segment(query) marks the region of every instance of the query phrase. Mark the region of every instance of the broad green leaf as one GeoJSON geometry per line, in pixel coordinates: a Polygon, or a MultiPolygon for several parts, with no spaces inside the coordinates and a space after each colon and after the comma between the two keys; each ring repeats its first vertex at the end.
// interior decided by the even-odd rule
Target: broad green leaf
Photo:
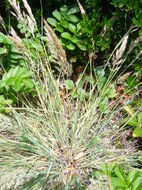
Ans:
{"type": "Polygon", "coordinates": [[[142,177],[138,177],[134,182],[133,184],[134,190],[142,190],[142,177]]]}
{"type": "Polygon", "coordinates": [[[86,93],[84,89],[80,88],[77,89],[77,93],[82,101],[83,99],[84,101],[86,94],[86,93]]]}
{"type": "Polygon", "coordinates": [[[73,90],[72,88],[71,95],[73,98],[77,98],[78,96],[76,89],[74,88],[73,90]]]}
{"type": "Polygon", "coordinates": [[[70,43],[66,46],[69,50],[73,50],[71,51],[75,50],[75,46],[71,43],[70,43]]]}
{"type": "Polygon", "coordinates": [[[80,12],[80,9],[78,7],[74,7],[70,9],[67,13],[67,15],[75,14],[76,13],[80,12]]]}
{"type": "Polygon", "coordinates": [[[72,39],[72,35],[68,32],[64,32],[61,34],[61,38],[62,37],[66,39],[71,40],[72,39]]]}
{"type": "Polygon", "coordinates": [[[78,43],[77,45],[79,48],[80,49],[84,51],[87,51],[87,49],[86,45],[82,43],[78,43]]]}
{"type": "Polygon", "coordinates": [[[62,26],[58,25],[57,25],[55,29],[59,32],[62,33],[64,30],[62,26]]]}
{"type": "Polygon", "coordinates": [[[76,26],[71,23],[69,25],[69,30],[74,33],[76,32],[76,26]]]}
{"type": "Polygon", "coordinates": [[[117,96],[116,90],[114,85],[111,85],[108,90],[107,94],[109,98],[113,98],[117,96]]]}
{"type": "Polygon", "coordinates": [[[138,115],[138,123],[142,128],[142,112],[139,112],[138,115]]]}
{"type": "Polygon", "coordinates": [[[31,45],[30,43],[31,47],[31,48],[35,48],[37,52],[38,51],[42,52],[43,48],[40,41],[38,39],[34,39],[30,41],[31,45]]]}
{"type": "Polygon", "coordinates": [[[64,84],[65,84],[66,89],[69,90],[73,89],[75,87],[73,81],[71,80],[65,80],[64,84]]]}
{"type": "Polygon", "coordinates": [[[61,7],[60,10],[62,15],[65,16],[66,15],[68,11],[68,7],[65,5],[61,7]]]}
{"type": "Polygon", "coordinates": [[[126,186],[123,181],[119,178],[111,177],[111,182],[114,189],[122,188],[122,190],[125,190],[126,188],[126,186]]]}
{"type": "Polygon", "coordinates": [[[59,11],[56,10],[52,12],[52,14],[57,20],[61,21],[62,17],[59,11]]]}
{"type": "MultiPolygon", "coordinates": [[[[106,95],[104,93],[104,89],[107,79],[105,76],[101,76],[99,77],[98,78],[97,85],[98,89],[100,92],[101,94],[102,92],[103,90],[103,95],[106,95]]],[[[108,97],[107,96],[107,98],[108,98],[108,97]]]]}
{"type": "Polygon", "coordinates": [[[79,21],[78,17],[74,16],[76,15],[69,15],[65,18],[68,18],[66,19],[74,23],[80,22],[79,21]]]}
{"type": "Polygon", "coordinates": [[[115,173],[123,182],[125,185],[127,183],[126,178],[126,176],[122,168],[120,167],[116,167],[115,169],[115,173]]]}
{"type": "Polygon", "coordinates": [[[69,26],[69,22],[65,20],[61,20],[60,24],[65,28],[67,29],[69,26]]]}
{"type": "Polygon", "coordinates": [[[31,89],[32,88],[34,87],[34,84],[32,80],[28,78],[24,79],[21,81],[25,84],[23,85],[31,89]]]}
{"type": "Polygon", "coordinates": [[[104,67],[100,66],[96,67],[94,71],[97,77],[97,78],[104,77],[105,76],[105,72],[104,67]]]}
{"type": "Polygon", "coordinates": [[[22,87],[21,80],[19,79],[15,79],[14,88],[16,92],[19,92],[20,91],[22,87]]]}
{"type": "Polygon", "coordinates": [[[138,127],[136,127],[133,132],[133,137],[142,137],[142,128],[138,127]]]}
{"type": "Polygon", "coordinates": [[[106,113],[107,111],[108,98],[107,97],[105,98],[100,102],[99,107],[99,111],[102,113],[106,113]]]}
{"type": "Polygon", "coordinates": [[[53,18],[48,18],[47,20],[50,25],[56,27],[57,25],[57,20],[53,18]]]}
{"type": "Polygon", "coordinates": [[[80,37],[74,36],[73,37],[71,40],[72,42],[78,44],[78,43],[82,43],[82,39],[80,37]]]}
{"type": "Polygon", "coordinates": [[[15,77],[11,77],[6,81],[6,85],[14,85],[15,81],[15,77]]]}
{"type": "Polygon", "coordinates": [[[133,117],[129,119],[128,120],[128,125],[130,126],[134,126],[134,127],[138,126],[138,122],[136,116],[133,117]]]}
{"type": "Polygon", "coordinates": [[[137,178],[139,175],[138,171],[137,170],[133,170],[129,172],[131,173],[128,174],[128,183],[129,187],[133,182],[134,184],[134,182],[137,178]]]}
{"type": "Polygon", "coordinates": [[[8,38],[7,36],[3,35],[3,43],[6,45],[13,45],[13,41],[8,38]]]}

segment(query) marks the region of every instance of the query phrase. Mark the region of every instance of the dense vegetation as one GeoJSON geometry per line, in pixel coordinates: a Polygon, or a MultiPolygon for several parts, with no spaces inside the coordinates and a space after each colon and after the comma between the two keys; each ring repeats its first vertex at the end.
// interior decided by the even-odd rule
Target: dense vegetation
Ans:
{"type": "Polygon", "coordinates": [[[63,0],[17,0],[3,0],[0,4],[1,11],[0,16],[0,190],[42,190],[46,189],[109,190],[142,190],[142,154],[141,150],[142,126],[142,7],[142,0],[112,0],[108,1],[98,0],[75,0],[71,1],[63,0]]]}

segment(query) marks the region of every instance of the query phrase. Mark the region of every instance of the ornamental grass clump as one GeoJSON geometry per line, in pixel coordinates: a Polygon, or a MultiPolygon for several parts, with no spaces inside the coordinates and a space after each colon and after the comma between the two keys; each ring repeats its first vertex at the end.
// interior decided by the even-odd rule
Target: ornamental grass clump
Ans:
{"type": "MultiPolygon", "coordinates": [[[[95,83],[88,89],[84,89],[90,93],[80,98],[80,96],[72,97],[70,90],[64,88],[64,80],[63,76],[68,73],[69,65],[66,59],[65,53],[63,49],[59,51],[63,55],[60,60],[60,72],[65,71],[64,75],[54,75],[49,63],[47,60],[49,53],[46,49],[41,37],[40,40],[44,54],[42,53],[40,48],[35,47],[37,54],[37,59],[31,54],[27,44],[28,38],[25,44],[18,38],[13,29],[13,39],[19,40],[22,49],[26,47],[25,56],[29,55],[27,61],[29,65],[28,69],[32,71],[32,79],[35,89],[33,98],[25,96],[21,98],[20,106],[14,107],[10,105],[3,109],[9,110],[8,115],[0,115],[0,189],[36,190],[59,189],[75,189],[80,188],[89,184],[89,179],[94,171],[99,169],[103,163],[120,163],[128,167],[136,165],[138,153],[134,146],[126,147],[123,141],[121,146],[118,146],[118,141],[125,133],[124,128],[127,123],[124,124],[122,112],[124,105],[119,103],[122,97],[116,97],[113,79],[118,69],[127,57],[122,58],[124,51],[125,51],[128,38],[128,32],[122,39],[108,61],[107,66],[114,65],[107,79],[104,75],[104,70],[96,70],[94,74],[96,77],[95,83]],[[116,64],[116,58],[120,65],[116,64]],[[65,70],[65,64],[67,64],[67,70],[65,70]]],[[[22,0],[24,5],[27,9],[28,17],[20,12],[20,8],[16,1],[8,0],[16,12],[18,20],[24,23],[23,15],[29,20],[31,31],[31,38],[34,38],[34,31],[35,21],[26,0],[22,0]]],[[[56,51],[52,52],[51,46],[57,50],[56,43],[52,42],[53,39],[57,41],[56,37],[51,33],[53,32],[45,21],[45,31],[47,35],[44,36],[44,41],[46,37],[50,46],[49,50],[53,57],[58,59],[56,51]]],[[[84,75],[75,83],[77,88],[84,75]]],[[[31,45],[36,44],[32,41],[31,45]]]]}
{"type": "Polygon", "coordinates": [[[32,104],[27,100],[22,108],[17,108],[9,107],[11,113],[9,117],[1,115],[0,130],[0,167],[1,171],[0,176],[0,185],[1,189],[60,189],[64,188],[75,189],[79,183],[81,186],[89,184],[89,179],[93,171],[99,169],[103,163],[120,163],[126,166],[133,165],[134,158],[136,158],[136,151],[134,147],[126,148],[123,145],[120,149],[116,143],[119,138],[121,138],[124,125],[122,121],[123,118],[118,118],[117,114],[121,109],[116,102],[107,105],[109,111],[105,114],[99,112],[98,108],[101,101],[101,96],[96,95],[92,98],[88,100],[80,100],[78,97],[75,101],[68,93],[65,97],[60,96],[60,88],[58,81],[55,80],[51,74],[47,72],[45,78],[46,83],[42,83],[45,93],[39,94],[36,104],[32,104]]]}

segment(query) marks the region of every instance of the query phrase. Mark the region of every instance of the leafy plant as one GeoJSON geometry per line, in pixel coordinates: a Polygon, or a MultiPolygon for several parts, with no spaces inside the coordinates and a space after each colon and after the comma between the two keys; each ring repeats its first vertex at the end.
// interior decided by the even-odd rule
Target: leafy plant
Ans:
{"type": "Polygon", "coordinates": [[[12,40],[7,36],[1,33],[0,34],[0,50],[1,60],[2,58],[1,62],[1,66],[5,69],[8,70],[12,67],[14,67],[18,65],[25,66],[27,66],[27,61],[26,57],[24,57],[21,51],[17,48],[12,40]]]}
{"type": "Polygon", "coordinates": [[[107,164],[103,164],[100,170],[100,171],[95,172],[94,177],[96,178],[100,177],[99,176],[103,178],[100,178],[100,179],[108,180],[108,184],[110,188],[111,189],[116,190],[120,189],[118,190],[140,190],[142,187],[142,172],[140,170],[134,169],[132,169],[128,172],[130,173],[126,173],[122,166],[117,166],[116,164],[112,164],[108,165],[107,164]],[[107,178],[103,177],[106,176],[109,178],[107,178]]]}
{"type": "Polygon", "coordinates": [[[85,51],[87,50],[87,46],[86,42],[87,42],[83,37],[83,28],[81,25],[81,19],[79,19],[76,15],[76,13],[80,12],[79,8],[77,7],[76,7],[69,9],[66,5],[62,7],[61,6],[60,11],[56,10],[51,14],[55,17],[53,18],[48,18],[47,20],[50,25],[54,28],[54,30],[60,33],[61,42],[63,46],[64,47],[72,51],[78,48],[81,50],[85,51]]]}
{"type": "Polygon", "coordinates": [[[85,98],[87,98],[87,93],[83,88],[83,79],[80,84],[76,84],[78,83],[74,84],[74,82],[71,80],[65,80],[65,87],[67,91],[70,91],[72,97],[74,98],[78,98],[83,101],[84,101],[85,98]]]}
{"type": "Polygon", "coordinates": [[[126,121],[128,125],[136,128],[134,130],[133,133],[133,137],[142,137],[142,114],[141,110],[137,115],[136,113],[134,109],[133,109],[129,106],[125,106],[125,110],[127,111],[128,115],[129,116],[125,118],[125,123],[126,121]]]}
{"type": "Polygon", "coordinates": [[[7,72],[3,75],[2,80],[0,82],[0,90],[2,91],[4,88],[7,92],[12,87],[15,92],[19,92],[22,89],[23,92],[26,91],[28,92],[30,89],[33,90],[34,86],[32,79],[31,80],[32,73],[25,68],[23,66],[23,68],[19,66],[18,66],[14,68],[12,68],[7,72]]]}

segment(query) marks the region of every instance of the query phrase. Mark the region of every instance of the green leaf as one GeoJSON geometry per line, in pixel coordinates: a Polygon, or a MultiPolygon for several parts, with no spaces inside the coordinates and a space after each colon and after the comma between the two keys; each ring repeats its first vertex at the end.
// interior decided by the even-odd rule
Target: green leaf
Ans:
{"type": "Polygon", "coordinates": [[[65,18],[68,20],[74,23],[80,22],[79,21],[78,17],[74,16],[76,15],[69,15],[65,18]]]}
{"type": "Polygon", "coordinates": [[[87,48],[85,44],[81,43],[77,44],[77,45],[79,48],[80,49],[84,51],[87,51],[87,48]]]}
{"type": "Polygon", "coordinates": [[[59,32],[62,33],[64,30],[62,26],[58,25],[57,25],[55,29],[59,32]]]}
{"type": "Polygon", "coordinates": [[[133,170],[129,172],[131,173],[128,174],[128,184],[129,186],[132,185],[139,175],[139,172],[137,170],[133,170]]]}
{"type": "Polygon", "coordinates": [[[71,80],[65,80],[64,84],[65,84],[66,89],[69,90],[73,89],[75,86],[74,87],[74,82],[71,80]]]}
{"type": "Polygon", "coordinates": [[[82,27],[80,22],[79,24],[78,22],[77,27],[77,31],[80,31],[82,27]]]}
{"type": "Polygon", "coordinates": [[[138,177],[134,182],[133,184],[134,190],[141,190],[142,188],[142,177],[138,177]]]}
{"type": "Polygon", "coordinates": [[[25,36],[27,37],[25,38],[29,38],[31,35],[30,31],[29,33],[28,31],[25,36]]]}
{"type": "Polygon", "coordinates": [[[34,87],[34,84],[32,80],[28,78],[24,79],[21,81],[25,84],[23,85],[31,89],[34,87]]]}
{"type": "Polygon", "coordinates": [[[142,128],[138,127],[136,127],[133,132],[133,137],[142,137],[142,128]]]}
{"type": "Polygon", "coordinates": [[[76,44],[81,43],[82,43],[82,39],[80,37],[74,36],[73,37],[71,40],[72,42],[76,44]]]}
{"type": "Polygon", "coordinates": [[[13,77],[9,78],[6,82],[6,86],[7,84],[9,86],[14,84],[15,82],[15,77],[13,77]]]}
{"type": "Polygon", "coordinates": [[[57,20],[53,18],[48,18],[47,21],[50,25],[56,27],[57,25],[57,20]]]}
{"type": "Polygon", "coordinates": [[[116,90],[114,85],[112,85],[106,90],[106,94],[109,98],[113,98],[117,96],[116,90]]]}
{"type": "Polygon", "coordinates": [[[71,43],[70,43],[66,46],[69,50],[73,50],[71,51],[75,50],[75,46],[71,43]]]}
{"type": "Polygon", "coordinates": [[[77,98],[78,96],[78,95],[75,88],[73,90],[72,88],[71,94],[72,98],[77,98]]]}
{"type": "Polygon", "coordinates": [[[23,28],[19,31],[23,34],[26,33],[26,28],[23,28]]]}
{"type": "Polygon", "coordinates": [[[52,12],[52,14],[57,20],[61,21],[62,17],[59,11],[56,10],[52,12]]]}
{"type": "Polygon", "coordinates": [[[107,97],[105,98],[100,102],[99,107],[99,111],[102,113],[107,113],[107,108],[108,102],[108,98],[107,97]]]}
{"type": "Polygon", "coordinates": [[[13,52],[10,54],[9,53],[9,58],[12,59],[18,60],[21,59],[21,55],[17,53],[13,52]]]}
{"type": "Polygon", "coordinates": [[[138,121],[139,127],[142,123],[142,112],[139,112],[138,115],[138,121]]]}
{"type": "MultiPolygon", "coordinates": [[[[114,189],[123,188],[122,189],[122,190],[126,189],[126,187],[122,180],[118,178],[112,177],[111,180],[112,185],[114,189]]],[[[120,190],[121,189],[119,189],[119,190],[120,190]]]]}
{"type": "Polygon", "coordinates": [[[61,38],[62,37],[66,39],[71,40],[72,39],[72,35],[68,32],[64,32],[61,34],[61,38]]]}
{"type": "Polygon", "coordinates": [[[134,126],[134,127],[138,126],[138,122],[136,116],[133,117],[129,119],[128,120],[128,125],[130,126],[134,126]]]}
{"type": "Polygon", "coordinates": [[[127,183],[125,174],[123,169],[121,168],[123,167],[116,167],[115,169],[115,173],[123,182],[125,185],[127,183]]]}
{"type": "Polygon", "coordinates": [[[86,95],[86,93],[84,89],[80,88],[77,89],[77,94],[79,95],[80,99],[80,100],[84,100],[86,95]]]}
{"type": "Polygon", "coordinates": [[[71,23],[69,25],[69,30],[74,33],[76,33],[76,26],[71,23]]]}
{"type": "Polygon", "coordinates": [[[23,26],[20,22],[17,26],[18,29],[22,29],[23,26]]]}
{"type": "Polygon", "coordinates": [[[74,7],[70,9],[67,13],[67,15],[75,14],[76,13],[80,12],[80,9],[78,7],[74,7]]]}
{"type": "Polygon", "coordinates": [[[22,88],[21,81],[20,79],[16,79],[14,84],[14,88],[16,92],[19,92],[21,89],[22,88]]]}
{"type": "Polygon", "coordinates": [[[94,69],[96,70],[94,70],[97,77],[97,78],[104,77],[105,76],[105,72],[104,67],[100,66],[99,66],[94,69]]]}
{"type": "Polygon", "coordinates": [[[69,8],[65,5],[61,7],[60,10],[62,15],[65,16],[67,13],[68,9],[69,8]]]}
{"type": "Polygon", "coordinates": [[[60,24],[65,28],[67,29],[69,26],[69,22],[65,20],[61,20],[60,24]]]}
{"type": "Polygon", "coordinates": [[[7,52],[8,51],[4,48],[0,48],[0,55],[6,54],[7,52]]]}

